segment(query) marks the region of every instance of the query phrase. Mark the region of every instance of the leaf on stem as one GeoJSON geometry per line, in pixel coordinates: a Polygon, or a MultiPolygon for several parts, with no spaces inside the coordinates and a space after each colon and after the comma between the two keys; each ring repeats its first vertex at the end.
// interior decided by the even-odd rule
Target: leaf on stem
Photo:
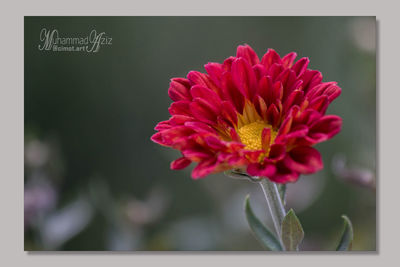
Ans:
{"type": "Polygon", "coordinates": [[[282,241],[287,251],[297,251],[299,246],[302,241],[304,237],[304,233],[303,229],[299,220],[292,209],[291,208],[284,218],[282,224],[282,241]]]}
{"type": "Polygon", "coordinates": [[[350,219],[345,215],[340,216],[343,218],[344,222],[344,229],[342,234],[341,239],[338,245],[336,250],[339,251],[346,251],[351,250],[353,238],[353,228],[350,219]]]}
{"type": "Polygon", "coordinates": [[[282,249],[280,243],[274,235],[269,231],[267,227],[265,227],[255,215],[251,208],[249,200],[249,195],[247,195],[245,201],[245,212],[247,220],[251,229],[255,236],[263,246],[272,251],[281,251],[282,249]]]}

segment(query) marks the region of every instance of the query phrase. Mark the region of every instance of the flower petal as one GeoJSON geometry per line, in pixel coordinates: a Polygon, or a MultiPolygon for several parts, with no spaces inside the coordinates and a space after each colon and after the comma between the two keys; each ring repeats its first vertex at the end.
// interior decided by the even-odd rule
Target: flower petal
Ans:
{"type": "Polygon", "coordinates": [[[166,130],[158,133],[161,133],[163,142],[168,145],[173,145],[175,141],[176,141],[180,138],[186,138],[192,134],[195,133],[193,130],[185,126],[176,126],[170,129],[166,130]]]}
{"type": "Polygon", "coordinates": [[[192,149],[186,149],[182,151],[182,153],[184,156],[192,161],[197,162],[210,158],[211,154],[207,151],[205,149],[195,148],[197,149],[190,148],[192,149]]]}
{"type": "Polygon", "coordinates": [[[222,77],[221,86],[223,94],[223,99],[226,99],[230,101],[234,106],[238,113],[243,113],[244,105],[245,102],[244,97],[241,92],[237,89],[233,82],[232,78],[231,73],[227,72],[225,72],[222,77]]]}
{"type": "Polygon", "coordinates": [[[282,62],[283,66],[287,68],[291,68],[296,57],[297,57],[297,53],[293,52],[290,53],[286,55],[282,58],[282,62]]]}
{"type": "Polygon", "coordinates": [[[166,145],[163,140],[162,135],[162,133],[160,132],[155,133],[154,135],[152,135],[151,139],[152,141],[161,145],[166,145]]]}
{"type": "Polygon", "coordinates": [[[266,151],[268,151],[269,147],[270,147],[271,137],[271,129],[269,128],[265,128],[262,130],[261,137],[262,149],[266,151]]]}
{"type": "Polygon", "coordinates": [[[267,105],[262,97],[258,95],[256,95],[254,103],[257,111],[260,116],[261,117],[265,120],[267,120],[267,112],[268,110],[267,105]]]}
{"type": "Polygon", "coordinates": [[[278,53],[273,49],[268,49],[267,53],[264,55],[261,61],[261,63],[267,68],[265,69],[269,69],[272,65],[276,63],[278,64],[282,64],[281,58],[280,57],[278,53]]]}
{"type": "Polygon", "coordinates": [[[316,98],[311,101],[308,107],[313,109],[323,114],[325,113],[328,107],[329,103],[328,96],[326,95],[322,95],[316,98]]]}
{"type": "Polygon", "coordinates": [[[189,116],[181,115],[175,115],[171,117],[169,121],[171,125],[175,126],[177,125],[181,125],[185,124],[185,122],[191,121],[195,118],[189,116]]]}
{"type": "Polygon", "coordinates": [[[187,123],[186,121],[184,125],[192,129],[197,132],[206,133],[217,134],[217,132],[211,127],[207,124],[199,121],[188,121],[187,123]]]}
{"type": "Polygon", "coordinates": [[[299,77],[304,74],[304,73],[306,70],[309,63],[310,62],[308,58],[304,57],[305,58],[302,58],[295,63],[291,69],[296,73],[297,77],[299,77]]]}
{"type": "Polygon", "coordinates": [[[178,102],[173,102],[170,106],[168,110],[171,115],[181,115],[192,116],[192,114],[190,110],[190,101],[176,101],[178,102]]]}
{"type": "Polygon", "coordinates": [[[210,104],[210,106],[215,107],[215,108],[216,113],[219,109],[220,111],[221,104],[221,100],[217,93],[210,89],[202,86],[196,85],[190,89],[191,94],[193,98],[201,98],[210,104]]]}
{"type": "Polygon", "coordinates": [[[193,102],[190,103],[190,110],[194,117],[200,121],[214,125],[216,124],[217,116],[215,112],[215,107],[213,107],[210,103],[205,100],[201,98],[195,98],[193,102]]]}
{"type": "Polygon", "coordinates": [[[247,45],[239,45],[237,49],[237,55],[236,55],[238,58],[241,57],[247,60],[248,63],[253,66],[259,63],[259,59],[257,55],[254,51],[250,46],[246,44],[247,45]]]}
{"type": "Polygon", "coordinates": [[[275,104],[273,104],[268,107],[267,115],[268,123],[273,126],[275,127],[278,123],[279,122],[280,114],[275,104]]]}
{"type": "Polygon", "coordinates": [[[264,164],[256,163],[251,163],[253,164],[249,164],[247,168],[247,173],[252,176],[265,177],[269,177],[274,175],[276,171],[276,167],[272,164],[267,164],[269,163],[264,164]]]}
{"type": "Polygon", "coordinates": [[[190,165],[191,161],[185,157],[182,157],[177,159],[172,162],[171,163],[170,168],[173,170],[179,170],[185,168],[190,165]]]}
{"type": "Polygon", "coordinates": [[[201,162],[193,169],[192,173],[192,177],[193,179],[197,179],[202,178],[210,174],[215,170],[218,165],[217,158],[213,158],[215,157],[208,159],[201,162]]]}
{"type": "Polygon", "coordinates": [[[339,117],[335,115],[328,115],[323,117],[317,121],[313,123],[310,127],[308,136],[308,140],[312,142],[313,144],[321,142],[327,140],[331,138],[335,135],[340,132],[342,124],[342,119],[339,117]]]}
{"type": "Polygon", "coordinates": [[[293,119],[293,118],[292,114],[289,114],[282,123],[280,127],[278,132],[277,137],[285,135],[290,131],[292,125],[293,119]]]}
{"type": "Polygon", "coordinates": [[[306,97],[311,100],[312,100],[322,95],[324,95],[328,96],[329,103],[331,102],[341,94],[341,88],[337,86],[337,82],[327,82],[318,85],[314,87],[307,92],[306,97]]]}
{"type": "Polygon", "coordinates": [[[248,99],[252,100],[257,91],[257,82],[255,74],[253,70],[248,62],[242,58],[237,58],[232,64],[232,78],[234,83],[241,93],[248,99]]]}
{"type": "Polygon", "coordinates": [[[205,140],[208,146],[212,149],[217,150],[215,151],[220,151],[226,149],[226,146],[223,141],[215,136],[211,135],[205,138],[205,140]]]}
{"type": "Polygon", "coordinates": [[[270,150],[269,152],[268,159],[275,162],[278,161],[282,160],[285,156],[286,152],[286,148],[285,145],[281,144],[275,144],[277,143],[270,145],[270,150]]]}
{"type": "Polygon", "coordinates": [[[190,87],[188,80],[181,78],[175,78],[171,80],[170,85],[168,92],[170,98],[174,101],[186,100],[190,101],[192,98],[189,91],[190,87]]]}
{"type": "Polygon", "coordinates": [[[290,169],[300,173],[307,174],[316,172],[322,169],[323,167],[322,159],[320,153],[315,149],[311,147],[307,146],[297,147],[288,152],[284,160],[284,164],[290,169]]]}
{"type": "Polygon", "coordinates": [[[219,95],[222,93],[219,87],[217,87],[207,74],[204,74],[197,71],[190,71],[187,76],[192,86],[195,85],[201,85],[201,86],[209,88],[215,92],[219,95]]]}
{"type": "Polygon", "coordinates": [[[276,166],[276,170],[275,174],[268,178],[274,182],[283,184],[291,182],[296,182],[299,176],[299,173],[294,171],[293,170],[288,168],[284,165],[283,161],[279,161],[275,166],[276,166]]]}
{"type": "Polygon", "coordinates": [[[170,125],[169,121],[162,121],[158,123],[154,129],[158,131],[166,130],[167,129],[171,129],[169,128],[174,127],[170,125]]]}
{"type": "Polygon", "coordinates": [[[231,102],[227,101],[223,101],[222,104],[222,109],[221,113],[222,117],[231,122],[232,125],[231,126],[233,127],[237,125],[237,115],[235,111],[235,109],[231,102]]]}
{"type": "Polygon", "coordinates": [[[315,70],[306,70],[302,76],[301,75],[300,79],[303,80],[303,89],[305,93],[306,93],[315,86],[321,83],[322,79],[323,79],[322,75],[319,71],[315,70]]]}
{"type": "Polygon", "coordinates": [[[296,105],[300,106],[301,104],[304,100],[304,92],[300,90],[294,90],[287,98],[283,105],[283,113],[286,113],[292,106],[296,105]]]}
{"type": "Polygon", "coordinates": [[[208,74],[212,80],[216,85],[220,87],[221,86],[222,74],[223,74],[225,70],[223,65],[219,63],[210,62],[205,65],[204,66],[208,74]]]}
{"type": "Polygon", "coordinates": [[[261,64],[257,64],[253,66],[252,67],[254,72],[256,76],[256,80],[260,80],[264,75],[265,77],[266,71],[265,66],[261,64]]]}

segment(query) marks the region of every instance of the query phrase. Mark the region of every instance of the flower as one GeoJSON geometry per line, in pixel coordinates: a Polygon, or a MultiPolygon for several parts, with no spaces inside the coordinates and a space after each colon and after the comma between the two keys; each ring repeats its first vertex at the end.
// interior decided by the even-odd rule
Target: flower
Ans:
{"type": "Polygon", "coordinates": [[[181,151],[182,157],[171,163],[171,168],[176,170],[185,168],[192,162],[198,163],[191,174],[193,178],[201,178],[209,174],[232,169],[245,171],[252,176],[264,177],[278,183],[296,182],[300,174],[310,174],[322,169],[323,165],[320,153],[311,146],[334,137],[341,129],[342,119],[335,115],[325,115],[328,105],[342,93],[336,82],[322,82],[322,75],[319,71],[308,69],[309,58],[302,58],[295,62],[296,53],[292,52],[281,58],[273,49],[269,49],[260,60],[252,48],[247,45],[237,47],[236,57],[229,57],[222,63],[209,63],[205,65],[206,74],[191,70],[185,78],[172,78],[168,93],[173,102],[169,108],[170,120],[159,122],[155,128],[158,132],[150,138],[155,142],[181,151]]]}

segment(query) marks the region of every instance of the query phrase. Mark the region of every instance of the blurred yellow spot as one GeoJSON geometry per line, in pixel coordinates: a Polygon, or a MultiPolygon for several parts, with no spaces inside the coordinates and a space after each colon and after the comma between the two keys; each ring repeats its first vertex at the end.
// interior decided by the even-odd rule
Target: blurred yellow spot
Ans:
{"type": "Polygon", "coordinates": [[[270,144],[273,142],[277,134],[277,132],[272,129],[271,125],[261,121],[258,121],[247,124],[243,126],[238,129],[238,134],[240,138],[242,143],[244,144],[246,149],[251,150],[257,150],[262,149],[262,132],[264,128],[270,128],[271,130],[271,137],[270,144]]]}

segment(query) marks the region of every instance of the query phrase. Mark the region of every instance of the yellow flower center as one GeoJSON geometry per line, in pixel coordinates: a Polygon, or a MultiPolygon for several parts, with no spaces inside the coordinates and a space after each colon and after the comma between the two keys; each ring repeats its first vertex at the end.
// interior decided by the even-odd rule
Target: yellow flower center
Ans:
{"type": "Polygon", "coordinates": [[[272,126],[264,122],[260,121],[256,121],[249,124],[247,124],[241,127],[237,131],[242,143],[244,144],[246,149],[251,150],[257,150],[262,149],[262,132],[264,128],[270,128],[271,130],[271,134],[270,145],[274,140],[277,134],[277,132],[276,131],[272,129],[272,126]]]}

